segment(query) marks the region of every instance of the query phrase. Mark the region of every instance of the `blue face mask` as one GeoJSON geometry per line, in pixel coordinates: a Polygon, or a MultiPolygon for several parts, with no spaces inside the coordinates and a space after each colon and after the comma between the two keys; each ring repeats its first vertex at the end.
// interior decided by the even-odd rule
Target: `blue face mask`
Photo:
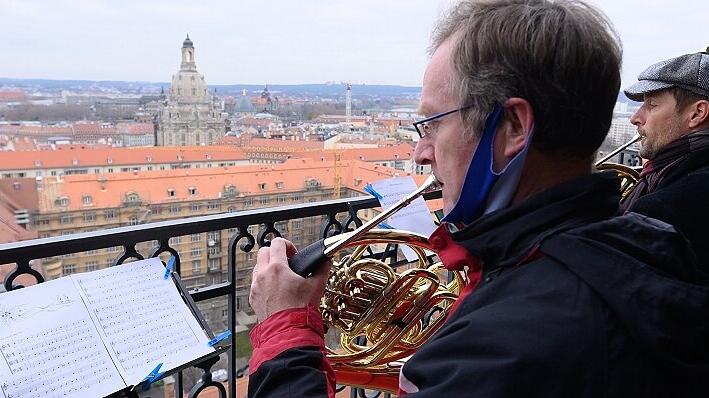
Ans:
{"type": "Polygon", "coordinates": [[[493,146],[498,124],[503,112],[502,106],[496,105],[486,119],[482,136],[469,165],[459,197],[453,209],[441,220],[454,224],[468,225],[484,214],[506,207],[510,202],[517,187],[532,137],[532,133],[528,137],[523,150],[514,157],[503,170],[498,173],[493,170],[493,146]]]}

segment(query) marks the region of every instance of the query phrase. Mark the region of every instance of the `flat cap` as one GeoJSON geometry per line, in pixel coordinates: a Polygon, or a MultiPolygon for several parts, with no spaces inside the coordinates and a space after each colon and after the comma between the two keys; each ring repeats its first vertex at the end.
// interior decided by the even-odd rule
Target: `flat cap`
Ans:
{"type": "Polygon", "coordinates": [[[624,91],[626,96],[632,100],[637,101],[643,101],[644,94],[659,90],[675,87],[682,88],[697,94],[709,97],[709,46],[706,51],[697,53],[683,55],[678,57],[656,63],[645,70],[638,76],[638,82],[628,87],[624,91]]]}

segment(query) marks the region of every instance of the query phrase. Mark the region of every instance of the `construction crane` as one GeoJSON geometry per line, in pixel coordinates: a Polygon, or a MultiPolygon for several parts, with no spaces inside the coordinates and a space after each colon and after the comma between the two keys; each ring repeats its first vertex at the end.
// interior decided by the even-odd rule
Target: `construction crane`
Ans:
{"type": "Polygon", "coordinates": [[[340,199],[341,197],[341,154],[342,152],[338,150],[334,154],[334,186],[333,195],[334,199],[340,199]]]}

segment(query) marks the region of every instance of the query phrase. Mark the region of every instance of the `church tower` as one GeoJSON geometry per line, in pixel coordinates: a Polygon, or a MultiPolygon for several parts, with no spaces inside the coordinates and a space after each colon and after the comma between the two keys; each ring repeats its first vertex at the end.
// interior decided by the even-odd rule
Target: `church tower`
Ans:
{"type": "Polygon", "coordinates": [[[194,48],[193,43],[189,37],[188,33],[186,38],[183,42],[182,51],[182,60],[180,68],[180,71],[192,71],[196,72],[196,66],[194,58],[194,48]]]}
{"type": "Polygon", "coordinates": [[[173,75],[169,98],[166,105],[161,109],[160,114],[158,138],[158,145],[167,146],[211,145],[224,135],[225,127],[225,117],[222,113],[215,92],[214,96],[210,95],[204,76],[198,73],[195,60],[195,47],[188,34],[182,44],[180,69],[177,74],[173,75]]]}

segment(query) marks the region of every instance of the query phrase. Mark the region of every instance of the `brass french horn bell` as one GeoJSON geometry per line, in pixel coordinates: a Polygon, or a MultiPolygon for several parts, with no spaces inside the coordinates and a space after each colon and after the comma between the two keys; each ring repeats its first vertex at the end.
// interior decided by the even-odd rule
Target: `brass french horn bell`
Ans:
{"type": "Polygon", "coordinates": [[[406,358],[410,357],[441,325],[467,281],[463,272],[451,272],[451,278],[440,262],[430,264],[426,251],[435,252],[427,237],[407,231],[372,229],[377,225],[427,191],[439,185],[432,174],[419,188],[354,231],[325,239],[308,246],[290,259],[290,267],[301,276],[311,275],[324,260],[332,259],[333,263],[320,308],[325,325],[339,332],[339,348],[328,347],[328,358],[334,369],[338,383],[392,392],[397,392],[399,370],[406,358]],[[401,272],[395,272],[390,265],[380,260],[364,257],[370,244],[393,244],[408,245],[417,255],[419,261],[401,272]],[[338,261],[333,259],[345,249],[351,251],[338,261]]]}

